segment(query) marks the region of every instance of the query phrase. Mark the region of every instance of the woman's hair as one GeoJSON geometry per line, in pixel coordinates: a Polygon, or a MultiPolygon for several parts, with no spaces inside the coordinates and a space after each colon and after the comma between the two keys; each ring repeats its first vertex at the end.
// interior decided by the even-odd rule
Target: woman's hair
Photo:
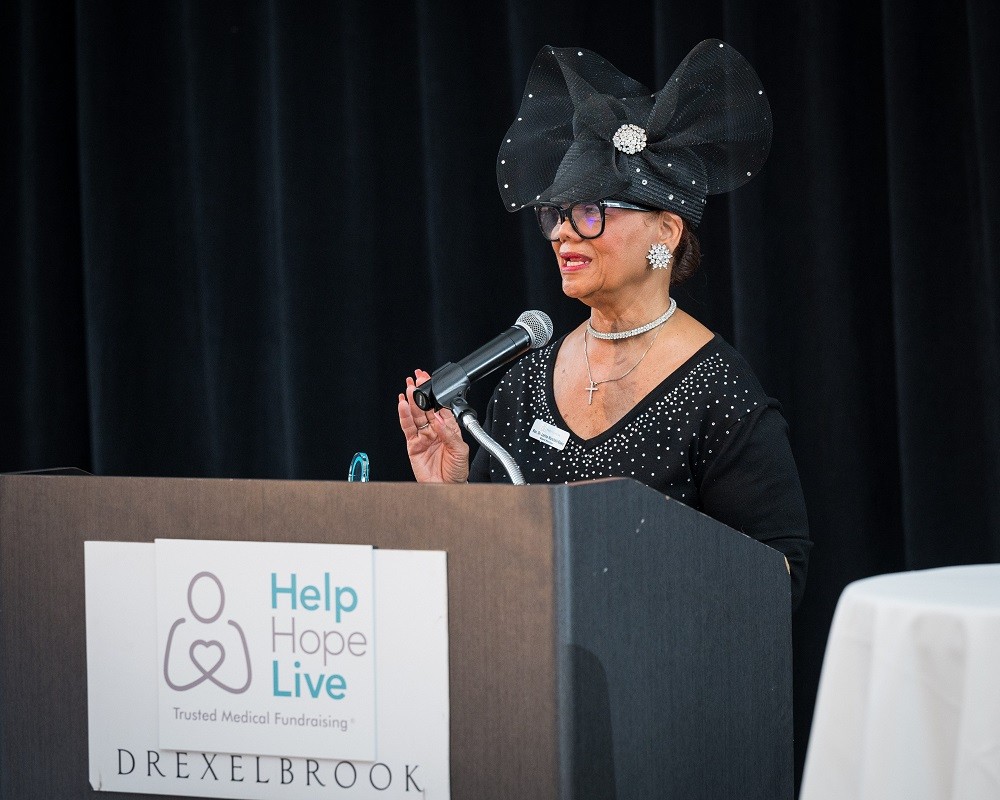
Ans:
{"type": "Polygon", "coordinates": [[[685,220],[683,226],[682,233],[678,244],[674,252],[674,262],[670,280],[671,285],[678,285],[693,275],[699,269],[701,258],[701,253],[699,240],[685,220]]]}

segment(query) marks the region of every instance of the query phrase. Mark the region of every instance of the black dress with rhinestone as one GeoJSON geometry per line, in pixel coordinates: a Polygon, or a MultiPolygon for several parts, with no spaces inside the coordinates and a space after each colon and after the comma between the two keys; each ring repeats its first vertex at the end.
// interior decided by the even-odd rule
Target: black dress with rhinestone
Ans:
{"type": "MultiPolygon", "coordinates": [[[[787,432],[787,425],[776,400],[766,395],[744,358],[718,334],[647,395],[630,413],[605,432],[586,441],[573,434],[563,419],[554,401],[553,378],[556,356],[563,339],[522,358],[499,382],[489,403],[483,428],[515,458],[527,483],[568,482],[611,477],[630,477],[698,510],[784,553],[791,567],[793,607],[797,605],[803,590],[810,543],[804,499],[787,432]],[[569,435],[562,450],[528,435],[537,419],[569,435]]],[[[510,481],[502,465],[480,447],[471,465],[470,482],[510,481]]]]}

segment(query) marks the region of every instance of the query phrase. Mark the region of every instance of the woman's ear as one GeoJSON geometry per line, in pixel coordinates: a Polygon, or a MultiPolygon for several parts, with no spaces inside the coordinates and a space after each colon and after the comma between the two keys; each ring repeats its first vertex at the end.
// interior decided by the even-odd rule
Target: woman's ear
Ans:
{"type": "Polygon", "coordinates": [[[681,238],[685,222],[676,214],[665,210],[660,212],[658,224],[659,225],[660,239],[672,251],[676,250],[681,238]]]}

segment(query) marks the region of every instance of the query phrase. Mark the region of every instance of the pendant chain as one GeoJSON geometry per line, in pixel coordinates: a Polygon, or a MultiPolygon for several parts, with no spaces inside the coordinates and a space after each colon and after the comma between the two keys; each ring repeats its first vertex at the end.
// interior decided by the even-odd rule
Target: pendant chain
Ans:
{"type": "MultiPolygon", "coordinates": [[[[627,376],[641,363],[653,346],[662,327],[658,327],[649,345],[637,361],[624,373],[615,378],[604,379],[596,382],[593,378],[589,361],[588,342],[589,323],[587,328],[584,332],[584,339],[585,359],[588,377],[590,385],[584,389],[589,392],[588,401],[588,405],[592,404],[593,396],[594,392],[598,391],[600,384],[619,381],[627,376]]],[[[666,319],[658,324],[661,326],[666,319]]]]}

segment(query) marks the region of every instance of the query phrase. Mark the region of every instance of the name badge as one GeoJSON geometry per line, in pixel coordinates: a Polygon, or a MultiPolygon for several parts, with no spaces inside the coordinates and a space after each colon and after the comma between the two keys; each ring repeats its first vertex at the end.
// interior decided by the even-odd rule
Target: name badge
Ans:
{"type": "Polygon", "coordinates": [[[529,437],[537,440],[559,450],[564,449],[569,439],[569,432],[563,430],[540,419],[536,418],[529,432],[529,437]]]}

